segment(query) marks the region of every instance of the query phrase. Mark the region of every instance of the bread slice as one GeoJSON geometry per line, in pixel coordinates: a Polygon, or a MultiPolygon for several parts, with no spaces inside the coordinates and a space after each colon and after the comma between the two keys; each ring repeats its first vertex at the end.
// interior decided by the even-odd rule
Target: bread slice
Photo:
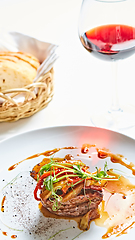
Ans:
{"type": "Polygon", "coordinates": [[[0,91],[3,91],[9,89],[18,88],[22,88],[27,85],[31,84],[36,76],[38,67],[40,66],[39,60],[37,58],[30,54],[22,52],[0,52],[0,91]]]}

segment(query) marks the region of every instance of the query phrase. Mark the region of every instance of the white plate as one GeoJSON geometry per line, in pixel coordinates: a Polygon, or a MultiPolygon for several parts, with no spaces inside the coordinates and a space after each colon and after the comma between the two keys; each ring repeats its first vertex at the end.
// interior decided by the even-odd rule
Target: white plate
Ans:
{"type": "MultiPolygon", "coordinates": [[[[26,240],[33,239],[38,240],[47,239],[60,230],[70,227],[71,229],[60,233],[53,239],[58,240],[72,240],[80,231],[74,221],[61,220],[55,219],[47,219],[43,217],[38,208],[38,202],[34,200],[33,201],[32,186],[36,183],[29,179],[29,172],[35,164],[41,160],[37,158],[29,160],[22,163],[12,171],[8,172],[8,167],[34,154],[46,151],[47,150],[60,147],[77,146],[81,146],[85,143],[94,144],[98,147],[105,147],[114,153],[118,153],[123,155],[130,161],[135,162],[135,140],[132,139],[124,135],[111,131],[92,127],[78,126],[69,126],[65,127],[59,127],[47,128],[28,132],[0,142],[0,159],[1,163],[0,172],[0,183],[1,189],[8,182],[14,178],[19,173],[23,175],[21,179],[20,174],[17,180],[13,185],[13,190],[9,184],[3,191],[8,191],[7,197],[4,205],[10,207],[5,209],[5,212],[0,214],[1,220],[10,227],[20,230],[25,229],[21,232],[10,229],[0,222],[0,239],[11,240],[11,235],[16,234],[18,240],[26,240]],[[15,194],[15,191],[21,191],[21,197],[15,194]],[[7,232],[8,236],[3,235],[2,231],[7,232]],[[40,227],[40,231],[36,229],[40,227]],[[37,231],[35,234],[35,228],[37,231]],[[71,227],[75,226],[75,228],[71,227]]],[[[102,239],[102,235],[106,232],[106,229],[95,226],[94,222],[92,222],[90,230],[80,235],[77,239],[84,240],[92,239],[93,240],[98,240],[102,239]]],[[[117,238],[121,240],[130,239],[134,239],[135,233],[135,227],[128,233],[117,238]]],[[[93,163],[90,158],[85,161],[92,167],[93,163]]],[[[101,165],[100,161],[95,165],[97,166],[101,165]]],[[[109,163],[110,168],[112,163],[109,163]]],[[[59,152],[58,155],[63,154],[59,152]]],[[[1,194],[1,200],[3,195],[1,194]]]]}

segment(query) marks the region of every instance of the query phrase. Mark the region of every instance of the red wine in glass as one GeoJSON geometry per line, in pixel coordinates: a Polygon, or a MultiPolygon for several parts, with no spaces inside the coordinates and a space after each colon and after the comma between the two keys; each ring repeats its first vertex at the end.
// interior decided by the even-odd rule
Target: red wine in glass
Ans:
{"type": "MultiPolygon", "coordinates": [[[[89,112],[91,116],[90,118],[92,123],[96,126],[105,128],[109,128],[114,130],[123,129],[130,127],[135,126],[135,107],[131,104],[123,104],[126,99],[124,99],[123,103],[119,104],[119,100],[120,92],[118,91],[117,76],[123,77],[122,82],[127,80],[124,75],[117,74],[118,72],[118,60],[127,58],[135,53],[135,0],[83,0],[82,3],[79,16],[78,29],[79,37],[84,48],[92,55],[102,60],[106,60],[111,63],[112,71],[111,70],[107,76],[107,71],[102,71],[103,75],[100,79],[107,77],[107,81],[110,81],[110,85],[108,90],[110,94],[109,96],[112,95],[112,103],[109,109],[105,111],[106,106],[100,102],[93,107],[93,110],[89,112]]],[[[91,74],[91,78],[96,81],[99,79],[94,79],[96,78],[95,71],[97,71],[98,61],[96,66],[95,62],[91,62],[90,66],[92,69],[91,74]]],[[[130,72],[130,64],[127,59],[127,64],[124,70],[130,72]]],[[[128,101],[128,94],[130,94],[130,87],[131,89],[130,82],[127,89],[126,97],[128,101]]],[[[109,65],[104,62],[104,68],[106,69],[109,65]]],[[[133,75],[129,74],[129,79],[130,77],[132,81],[133,75]]],[[[119,91],[122,91],[124,86],[122,85],[119,91]]],[[[105,95],[105,99],[108,105],[108,100],[105,95]]],[[[97,104],[99,100],[97,97],[97,104]]],[[[92,82],[90,87],[92,88],[92,82]]]]}
{"type": "Polygon", "coordinates": [[[87,50],[93,54],[97,57],[102,59],[103,60],[114,60],[123,59],[128,57],[132,55],[135,51],[135,28],[127,25],[112,24],[108,25],[103,25],[89,30],[79,37],[82,43],[86,50],[87,50]]]}

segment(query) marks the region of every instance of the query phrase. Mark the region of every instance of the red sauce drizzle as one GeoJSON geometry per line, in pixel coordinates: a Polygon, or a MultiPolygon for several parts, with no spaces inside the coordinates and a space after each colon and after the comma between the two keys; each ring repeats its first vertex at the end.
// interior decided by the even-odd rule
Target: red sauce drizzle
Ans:
{"type": "Polygon", "coordinates": [[[6,196],[4,196],[1,203],[1,212],[4,212],[4,205],[6,198],[6,196]]]}
{"type": "Polygon", "coordinates": [[[12,235],[11,238],[13,239],[17,238],[17,235],[12,235]]]}
{"type": "Polygon", "coordinates": [[[88,153],[90,148],[92,147],[96,147],[96,145],[94,144],[83,144],[81,149],[81,153],[85,154],[88,153]]]}
{"type": "Polygon", "coordinates": [[[7,232],[2,231],[2,233],[4,236],[8,236],[7,232]]]}
{"type": "Polygon", "coordinates": [[[8,168],[8,171],[14,170],[18,165],[27,160],[28,160],[38,157],[42,155],[48,157],[46,156],[50,156],[58,152],[63,149],[79,149],[76,147],[72,146],[70,147],[56,148],[52,150],[48,150],[44,152],[36,154],[33,155],[27,158],[22,160],[23,161],[19,161],[19,162],[14,164],[8,168]]]}
{"type": "Polygon", "coordinates": [[[135,175],[135,166],[132,162],[128,162],[125,158],[124,160],[124,156],[120,154],[114,154],[107,149],[97,149],[98,157],[102,159],[107,158],[105,157],[110,157],[111,162],[116,163],[118,163],[124,166],[130,170],[131,170],[133,175],[135,175]]]}

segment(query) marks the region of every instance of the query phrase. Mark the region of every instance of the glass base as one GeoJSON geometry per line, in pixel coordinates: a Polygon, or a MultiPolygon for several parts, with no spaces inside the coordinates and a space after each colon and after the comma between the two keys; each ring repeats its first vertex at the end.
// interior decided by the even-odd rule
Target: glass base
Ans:
{"type": "Polygon", "coordinates": [[[91,121],[93,125],[97,127],[106,128],[114,130],[118,130],[123,129],[130,128],[135,126],[135,106],[127,105],[117,111],[112,110],[104,112],[100,112],[96,113],[91,116],[91,121]]]}

